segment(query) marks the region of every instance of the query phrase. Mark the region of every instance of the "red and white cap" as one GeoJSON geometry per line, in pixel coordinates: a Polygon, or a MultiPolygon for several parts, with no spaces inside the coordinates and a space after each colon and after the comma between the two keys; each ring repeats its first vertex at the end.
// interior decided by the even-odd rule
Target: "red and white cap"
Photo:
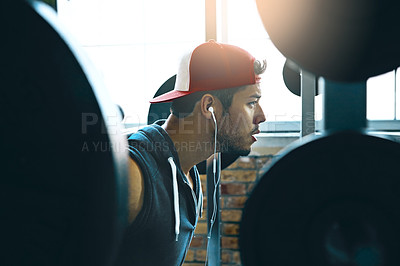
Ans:
{"type": "Polygon", "coordinates": [[[219,43],[211,40],[196,47],[193,51],[182,58],[179,68],[174,89],[151,100],[150,103],[158,103],[169,102],[173,100],[190,94],[199,91],[207,91],[224,89],[253,84],[258,83],[259,77],[254,74],[254,64],[255,58],[245,50],[233,45],[219,43]]]}

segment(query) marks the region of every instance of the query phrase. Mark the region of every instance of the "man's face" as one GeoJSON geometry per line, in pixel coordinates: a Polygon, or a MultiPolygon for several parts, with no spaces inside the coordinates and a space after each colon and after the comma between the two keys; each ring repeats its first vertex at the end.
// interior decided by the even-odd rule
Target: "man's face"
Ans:
{"type": "Polygon", "coordinates": [[[262,108],[259,104],[259,100],[261,96],[261,91],[258,84],[248,86],[244,89],[237,92],[233,97],[232,103],[227,114],[225,113],[219,123],[218,139],[220,151],[234,153],[244,156],[250,154],[251,146],[257,139],[252,135],[259,133],[259,123],[264,122],[265,118],[262,108]]]}

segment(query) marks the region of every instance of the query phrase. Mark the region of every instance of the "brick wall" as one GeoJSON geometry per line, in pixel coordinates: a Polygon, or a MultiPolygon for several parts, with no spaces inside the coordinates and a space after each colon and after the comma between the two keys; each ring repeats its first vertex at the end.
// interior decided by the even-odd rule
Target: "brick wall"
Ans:
{"type": "MultiPolygon", "coordinates": [[[[221,172],[221,197],[220,201],[221,205],[221,265],[241,265],[239,247],[239,226],[244,205],[254,186],[259,179],[263,174],[269,162],[273,156],[271,155],[264,155],[260,156],[254,155],[245,157],[241,157],[228,167],[221,172]]],[[[204,265],[206,256],[207,236],[206,209],[208,199],[204,198],[204,209],[203,218],[200,219],[193,239],[185,261],[184,266],[197,266],[204,265]]],[[[206,188],[206,176],[201,176],[204,195],[207,195],[206,188]]]]}

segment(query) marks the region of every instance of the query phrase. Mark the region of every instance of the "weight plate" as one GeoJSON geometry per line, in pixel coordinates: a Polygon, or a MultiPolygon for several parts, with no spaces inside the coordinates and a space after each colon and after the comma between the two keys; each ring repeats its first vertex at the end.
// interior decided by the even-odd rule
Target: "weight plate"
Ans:
{"type": "Polygon", "coordinates": [[[399,228],[400,214],[400,173],[399,169],[400,151],[400,144],[386,139],[355,132],[341,132],[317,137],[309,137],[288,147],[270,166],[249,197],[244,210],[240,230],[240,250],[244,265],[305,265],[309,266],[350,265],[400,265],[400,259],[398,251],[400,247],[400,232],[399,228]],[[369,260],[375,264],[364,263],[369,260]]]}

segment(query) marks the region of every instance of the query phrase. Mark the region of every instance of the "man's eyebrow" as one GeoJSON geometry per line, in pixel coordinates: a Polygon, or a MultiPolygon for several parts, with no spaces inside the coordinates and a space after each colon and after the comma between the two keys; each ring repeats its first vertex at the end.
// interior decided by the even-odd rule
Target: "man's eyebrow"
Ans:
{"type": "Polygon", "coordinates": [[[252,94],[254,95],[249,96],[249,98],[257,98],[257,99],[261,98],[261,95],[257,94],[252,94]]]}

